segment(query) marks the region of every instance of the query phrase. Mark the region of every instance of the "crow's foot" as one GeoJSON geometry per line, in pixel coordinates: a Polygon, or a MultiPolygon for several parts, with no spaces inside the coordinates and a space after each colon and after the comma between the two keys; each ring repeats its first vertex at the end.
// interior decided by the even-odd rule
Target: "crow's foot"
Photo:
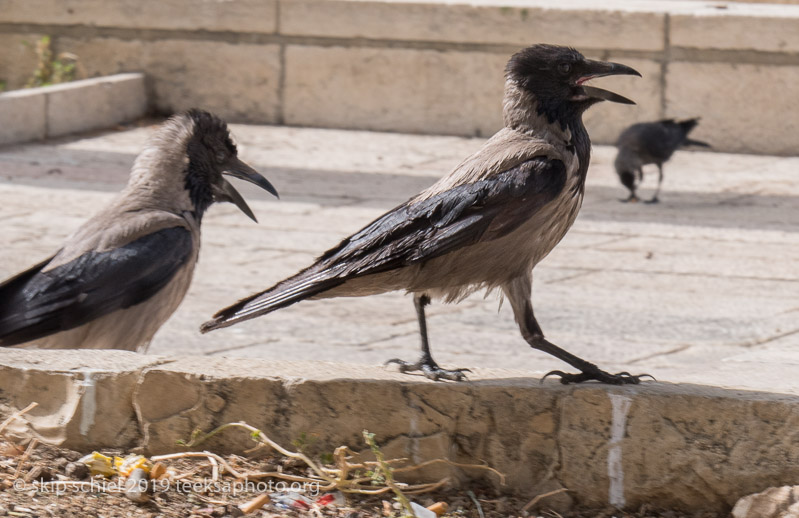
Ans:
{"type": "Polygon", "coordinates": [[[557,370],[548,372],[542,379],[542,383],[548,376],[560,376],[560,381],[562,384],[579,383],[592,380],[604,383],[617,385],[632,384],[639,384],[645,376],[655,380],[655,378],[649,374],[633,375],[627,372],[622,372],[615,374],[610,374],[595,367],[592,369],[576,374],[572,374],[557,370]]]}
{"type": "Polygon", "coordinates": [[[640,199],[635,195],[630,195],[627,199],[623,199],[618,200],[625,203],[636,203],[640,201],[640,199]]]}
{"type": "Polygon", "coordinates": [[[649,204],[654,204],[659,203],[659,199],[658,197],[654,197],[650,199],[645,201],[644,203],[649,204]]]}
{"type": "Polygon", "coordinates": [[[398,364],[400,373],[421,371],[426,377],[434,381],[438,381],[440,379],[444,379],[454,381],[463,381],[467,379],[464,372],[472,372],[468,369],[459,369],[449,370],[443,369],[437,365],[433,359],[428,357],[423,357],[415,363],[407,362],[397,358],[386,361],[386,365],[394,363],[398,364]]]}

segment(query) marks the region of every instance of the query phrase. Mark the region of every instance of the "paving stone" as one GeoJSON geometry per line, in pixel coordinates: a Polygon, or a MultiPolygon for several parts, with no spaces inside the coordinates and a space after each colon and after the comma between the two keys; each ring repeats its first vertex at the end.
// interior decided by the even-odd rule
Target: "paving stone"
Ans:
{"type": "MultiPolygon", "coordinates": [[[[419,336],[410,297],[398,292],[372,297],[303,302],[270,315],[202,336],[196,327],[221,306],[271,284],[307,265],[320,252],[442,175],[480,141],[463,139],[234,126],[244,157],[271,178],[294,179],[279,202],[246,190],[261,225],[254,224],[229,205],[214,206],[203,221],[203,246],[194,282],[182,306],[156,336],[149,355],[110,351],[89,358],[77,351],[0,351],[0,414],[38,400],[42,406],[6,431],[80,448],[140,446],[147,453],[174,451],[174,442],[211,423],[246,420],[286,445],[302,433],[317,436],[319,448],[362,447],[361,430],[376,432],[387,454],[415,458],[445,457],[460,462],[485,461],[508,475],[507,487],[479,474],[438,468],[420,476],[449,475],[458,481],[473,480],[532,497],[543,487],[569,487],[573,500],[564,504],[637,507],[646,503],[726,514],[738,498],[768,486],[794,483],[797,475],[797,325],[799,272],[789,258],[799,249],[796,158],[679,152],[667,166],[667,182],[660,206],[621,204],[611,148],[596,147],[583,211],[568,236],[535,271],[534,300],[537,315],[549,339],[611,371],[649,372],[660,380],[635,387],[561,387],[556,381],[538,382],[543,373],[567,367],[555,358],[530,348],[522,339],[507,304],[497,311],[497,297],[477,294],[456,305],[432,304],[428,313],[434,357],[445,367],[477,367],[466,384],[436,383],[380,365],[389,358],[416,359],[419,336]],[[346,187],[331,197],[327,191],[340,182],[346,187]]],[[[4,278],[49,255],[89,214],[86,209],[111,202],[151,127],[0,149],[0,278],[4,278]]],[[[238,452],[252,445],[248,434],[228,434],[207,447],[238,452]]]]}
{"type": "MultiPolygon", "coordinates": [[[[534,303],[540,323],[551,340],[610,369],[651,372],[659,379],[735,387],[793,393],[792,376],[773,376],[791,365],[776,353],[780,344],[792,344],[798,273],[793,262],[776,259],[798,251],[795,173],[799,158],[680,152],[666,165],[666,182],[660,205],[618,203],[624,192],[612,170],[613,148],[595,147],[583,211],[569,235],[535,271],[534,303]],[[774,343],[750,362],[745,355],[774,343]],[[735,366],[758,371],[742,377],[735,366]]],[[[196,328],[220,307],[268,286],[308,265],[321,252],[434,181],[480,143],[480,139],[232,125],[244,159],[261,169],[285,195],[278,201],[246,187],[241,188],[261,222],[256,226],[229,203],[212,207],[204,222],[201,257],[194,283],[181,308],[156,336],[150,350],[156,354],[188,353],[302,360],[327,359],[377,366],[391,357],[415,358],[418,353],[418,335],[410,297],[398,292],[374,297],[305,302],[252,321],[203,336],[196,328]]],[[[88,215],[85,208],[107,204],[124,182],[133,159],[152,128],[146,126],[125,131],[42,144],[6,147],[0,153],[0,219],[6,228],[0,254],[0,276],[8,276],[49,255],[88,215]]],[[[459,305],[431,305],[430,330],[434,355],[445,365],[463,367],[478,365],[521,369],[535,376],[565,366],[554,358],[530,349],[521,338],[506,303],[497,313],[498,299],[476,294],[459,305]]]]}

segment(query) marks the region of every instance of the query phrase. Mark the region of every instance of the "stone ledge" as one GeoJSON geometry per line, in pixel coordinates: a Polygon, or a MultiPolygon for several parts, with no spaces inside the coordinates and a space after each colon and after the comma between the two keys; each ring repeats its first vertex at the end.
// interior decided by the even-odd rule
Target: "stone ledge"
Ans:
{"type": "Polygon", "coordinates": [[[18,90],[0,94],[0,118],[3,122],[0,126],[0,144],[21,142],[44,139],[47,133],[46,128],[46,96],[32,90],[18,90]]]}
{"type": "Polygon", "coordinates": [[[724,4],[724,8],[702,3],[688,13],[674,13],[670,20],[670,42],[673,47],[708,50],[712,49],[782,53],[786,54],[799,52],[799,5],[782,5],[724,4]]]}
{"type": "Polygon", "coordinates": [[[616,9],[597,8],[593,5],[570,6],[567,2],[554,7],[551,3],[533,2],[477,2],[463,3],[432,1],[416,2],[330,0],[293,0],[281,3],[281,16],[280,33],[287,35],[347,38],[391,39],[397,40],[525,46],[539,41],[585,48],[606,48],[651,51],[664,50],[664,16],[663,12],[630,11],[621,2],[615,5],[616,9]]]}
{"type": "Polygon", "coordinates": [[[164,0],[156,2],[123,1],[115,3],[112,9],[105,0],[4,0],[2,21],[8,23],[25,23],[71,25],[87,24],[92,26],[146,29],[175,29],[221,31],[245,31],[271,33],[276,30],[276,0],[207,0],[200,2],[192,2],[189,8],[184,0],[164,0]]]}
{"type": "MultiPolygon", "coordinates": [[[[165,358],[115,351],[92,352],[4,350],[0,352],[0,408],[6,413],[35,401],[41,405],[9,429],[11,434],[37,436],[49,442],[83,450],[98,448],[138,448],[147,454],[179,450],[176,441],[188,437],[195,428],[209,429],[225,422],[246,421],[285,445],[303,434],[314,437],[320,453],[343,444],[362,450],[361,430],[374,431],[388,456],[407,456],[416,461],[439,457],[461,462],[485,462],[507,474],[507,486],[501,489],[525,496],[556,487],[568,487],[573,503],[591,506],[612,505],[635,508],[646,502],[672,508],[727,512],[739,497],[775,485],[795,483],[799,472],[799,444],[796,440],[799,406],[797,396],[721,389],[706,386],[651,383],[636,387],[562,386],[551,380],[543,384],[518,372],[478,369],[466,384],[436,383],[370,366],[197,357],[165,358]]],[[[230,433],[203,447],[238,452],[252,445],[248,437],[230,433]]],[[[463,482],[483,475],[449,467],[454,481],[463,482]]],[[[418,475],[422,478],[442,475],[441,471],[418,475]]]]}
{"type": "Polygon", "coordinates": [[[799,65],[799,6],[682,0],[613,0],[600,4],[586,0],[565,0],[556,6],[545,0],[246,0],[208,0],[190,5],[186,0],[167,0],[161,3],[123,1],[111,11],[99,0],[6,0],[0,19],[0,41],[9,51],[0,55],[0,76],[11,87],[19,86],[36,63],[32,51],[25,53],[33,34],[51,34],[55,50],[76,53],[89,76],[136,70],[147,73],[152,108],[165,113],[203,106],[229,121],[470,136],[491,134],[500,124],[502,69],[512,51],[535,42],[568,43],[592,57],[612,59],[638,67],[645,78],[607,78],[601,84],[621,84],[624,94],[639,103],[636,107],[603,106],[587,112],[587,126],[594,142],[612,144],[628,124],[661,118],[702,116],[701,137],[720,152],[796,155],[796,106],[787,101],[776,107],[771,99],[787,99],[785,85],[792,85],[799,65]],[[723,90],[709,93],[703,85],[724,82],[723,90]],[[741,139],[742,119],[747,133],[756,137],[741,139]],[[225,70],[221,76],[209,77],[211,70],[225,70]],[[767,121],[751,132],[752,121],[767,121]],[[743,84],[758,84],[754,90],[739,87],[743,84]],[[748,108],[757,117],[742,117],[748,108]],[[692,76],[683,77],[687,64],[692,76]]]}
{"type": "Polygon", "coordinates": [[[75,81],[63,84],[4,93],[0,95],[0,120],[5,121],[0,131],[0,145],[59,136],[74,133],[105,128],[142,117],[147,111],[144,74],[138,73],[128,73],[104,77],[75,81]]]}

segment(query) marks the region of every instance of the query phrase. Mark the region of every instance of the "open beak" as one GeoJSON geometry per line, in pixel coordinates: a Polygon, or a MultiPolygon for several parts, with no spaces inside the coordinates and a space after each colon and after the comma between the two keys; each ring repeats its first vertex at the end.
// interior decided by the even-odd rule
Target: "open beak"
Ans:
{"type": "MultiPolygon", "coordinates": [[[[269,181],[251,167],[236,157],[234,157],[221,173],[250,182],[258,186],[279,198],[279,196],[276,190],[269,181]]],[[[238,191],[227,181],[223,179],[217,194],[218,201],[227,201],[236,205],[243,213],[256,222],[258,222],[254,214],[238,191]]]]}
{"type": "Polygon", "coordinates": [[[256,185],[269,192],[279,198],[278,192],[276,190],[268,180],[251,167],[236,157],[234,157],[226,166],[222,173],[230,176],[247,181],[256,185]]]}
{"type": "Polygon", "coordinates": [[[583,74],[577,79],[578,92],[574,98],[576,100],[586,99],[588,98],[608,101],[626,104],[635,104],[635,102],[627,98],[610,91],[590,86],[583,85],[583,83],[591,79],[612,75],[635,75],[641,77],[641,74],[632,68],[622,64],[592,60],[586,60],[583,70],[583,74]]]}

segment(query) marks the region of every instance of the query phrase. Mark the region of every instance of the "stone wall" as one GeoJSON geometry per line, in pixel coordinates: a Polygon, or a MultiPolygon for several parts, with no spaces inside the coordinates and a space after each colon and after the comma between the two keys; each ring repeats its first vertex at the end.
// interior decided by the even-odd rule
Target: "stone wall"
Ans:
{"type": "Polygon", "coordinates": [[[612,0],[601,4],[580,0],[548,2],[537,0],[410,1],[404,0],[120,0],[112,10],[104,0],[4,0],[0,14],[0,78],[18,87],[36,66],[30,42],[45,34],[52,35],[56,50],[77,53],[87,76],[130,71],[146,71],[154,111],[170,112],[200,105],[233,121],[457,135],[491,135],[501,124],[502,71],[509,54],[535,41],[572,45],[589,56],[620,61],[639,69],[644,78],[617,77],[601,80],[602,84],[638,101],[638,106],[603,105],[591,110],[586,120],[595,142],[611,143],[626,124],[663,117],[703,116],[703,121],[695,135],[722,151],[795,155],[799,149],[799,109],[793,95],[799,79],[799,6],[713,2],[612,0]]]}
{"type": "MultiPolygon", "coordinates": [[[[462,463],[484,463],[504,473],[507,484],[482,471],[436,465],[405,480],[411,482],[432,481],[448,476],[455,487],[478,479],[500,491],[529,498],[565,486],[570,492],[548,499],[546,506],[563,511],[572,506],[638,508],[644,504],[688,511],[726,513],[739,498],[768,487],[795,483],[799,474],[798,409],[796,396],[662,383],[620,387],[604,385],[564,386],[554,381],[544,383],[507,371],[475,369],[468,383],[438,383],[369,366],[321,363],[279,362],[249,358],[188,357],[179,359],[141,355],[120,351],[41,351],[7,350],[0,357],[0,415],[7,415],[35,401],[40,405],[7,428],[6,433],[78,449],[135,448],[148,455],[181,451],[176,441],[188,439],[196,428],[205,431],[226,423],[245,421],[287,448],[296,437],[313,437],[311,456],[345,445],[356,451],[364,450],[362,430],[374,432],[387,458],[407,458],[416,463],[439,458],[462,463]]],[[[248,433],[230,431],[202,445],[203,450],[240,452],[254,446],[248,433]]]]}

